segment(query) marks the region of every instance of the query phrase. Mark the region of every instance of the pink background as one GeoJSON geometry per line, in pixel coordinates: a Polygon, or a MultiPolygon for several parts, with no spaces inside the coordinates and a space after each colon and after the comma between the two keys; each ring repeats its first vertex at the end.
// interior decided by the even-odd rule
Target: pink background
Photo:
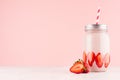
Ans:
{"type": "Polygon", "coordinates": [[[120,35],[119,37],[120,31],[120,0],[0,0],[0,65],[5,66],[65,66],[70,65],[77,59],[82,57],[82,53],[84,49],[83,46],[84,46],[83,41],[84,43],[84,26],[87,24],[95,23],[96,13],[98,6],[101,6],[102,11],[101,14],[100,23],[107,24],[109,27],[109,32],[111,40],[111,59],[112,57],[111,64],[113,66],[120,66],[119,59],[120,61],[120,35]]]}

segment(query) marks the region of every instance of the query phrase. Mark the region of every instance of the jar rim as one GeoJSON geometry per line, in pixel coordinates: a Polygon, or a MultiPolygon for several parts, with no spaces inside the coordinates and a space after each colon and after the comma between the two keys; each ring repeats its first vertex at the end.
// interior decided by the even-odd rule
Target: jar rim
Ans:
{"type": "Polygon", "coordinates": [[[107,25],[103,24],[89,24],[85,26],[85,31],[107,31],[107,25]]]}

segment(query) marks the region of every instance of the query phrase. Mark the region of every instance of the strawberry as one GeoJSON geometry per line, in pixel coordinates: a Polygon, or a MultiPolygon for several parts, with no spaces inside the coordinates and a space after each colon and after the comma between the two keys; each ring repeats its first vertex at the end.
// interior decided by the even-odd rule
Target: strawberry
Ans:
{"type": "Polygon", "coordinates": [[[92,67],[95,57],[95,53],[93,52],[89,53],[88,54],[88,62],[91,67],[92,67]]]}
{"type": "Polygon", "coordinates": [[[87,64],[88,63],[84,63],[83,60],[78,59],[80,60],[76,61],[70,69],[70,71],[77,74],[82,73],[88,73],[89,72],[87,64]]]}
{"type": "Polygon", "coordinates": [[[83,73],[88,73],[89,71],[89,65],[86,63],[84,63],[84,69],[83,73]]]}
{"type": "Polygon", "coordinates": [[[83,64],[83,60],[79,59],[73,64],[75,65],[79,64],[83,64]]]}
{"type": "Polygon", "coordinates": [[[99,68],[101,68],[103,64],[103,61],[101,53],[98,53],[95,58],[96,64],[99,68]]]}
{"type": "Polygon", "coordinates": [[[87,56],[84,50],[83,55],[83,60],[86,64],[87,58],[87,56]]]}
{"type": "Polygon", "coordinates": [[[78,65],[73,65],[70,69],[71,72],[78,74],[83,72],[84,71],[83,66],[84,68],[83,64],[76,64],[78,65]]]}
{"type": "Polygon", "coordinates": [[[84,67],[83,62],[82,60],[77,60],[79,61],[76,61],[70,69],[71,72],[78,74],[83,72],[84,71],[84,67]]]}
{"type": "Polygon", "coordinates": [[[110,55],[108,53],[105,55],[104,62],[105,60],[104,64],[104,67],[107,68],[110,62],[110,55]]]}

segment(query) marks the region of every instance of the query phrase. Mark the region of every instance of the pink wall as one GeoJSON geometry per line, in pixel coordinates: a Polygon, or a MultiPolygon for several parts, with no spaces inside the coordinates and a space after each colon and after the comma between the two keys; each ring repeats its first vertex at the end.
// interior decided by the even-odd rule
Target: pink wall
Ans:
{"type": "Polygon", "coordinates": [[[118,63],[118,60],[120,60],[120,35],[119,37],[120,31],[120,15],[119,17],[120,11],[120,0],[0,0],[0,65],[19,66],[39,66],[63,66],[70,65],[76,60],[82,56],[83,46],[84,30],[84,26],[87,24],[95,23],[96,13],[98,6],[100,5],[102,10],[100,23],[103,23],[109,25],[109,32],[111,39],[111,54],[112,58],[111,65],[114,66],[120,66],[120,63],[118,63]]]}

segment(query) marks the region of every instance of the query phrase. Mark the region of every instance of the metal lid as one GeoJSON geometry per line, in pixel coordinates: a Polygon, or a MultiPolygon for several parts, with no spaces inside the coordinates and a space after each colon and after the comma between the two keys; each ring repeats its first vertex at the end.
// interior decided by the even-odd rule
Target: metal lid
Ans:
{"type": "Polygon", "coordinates": [[[104,24],[90,24],[86,26],[85,27],[85,31],[89,31],[93,30],[98,31],[107,31],[107,26],[104,24]]]}

